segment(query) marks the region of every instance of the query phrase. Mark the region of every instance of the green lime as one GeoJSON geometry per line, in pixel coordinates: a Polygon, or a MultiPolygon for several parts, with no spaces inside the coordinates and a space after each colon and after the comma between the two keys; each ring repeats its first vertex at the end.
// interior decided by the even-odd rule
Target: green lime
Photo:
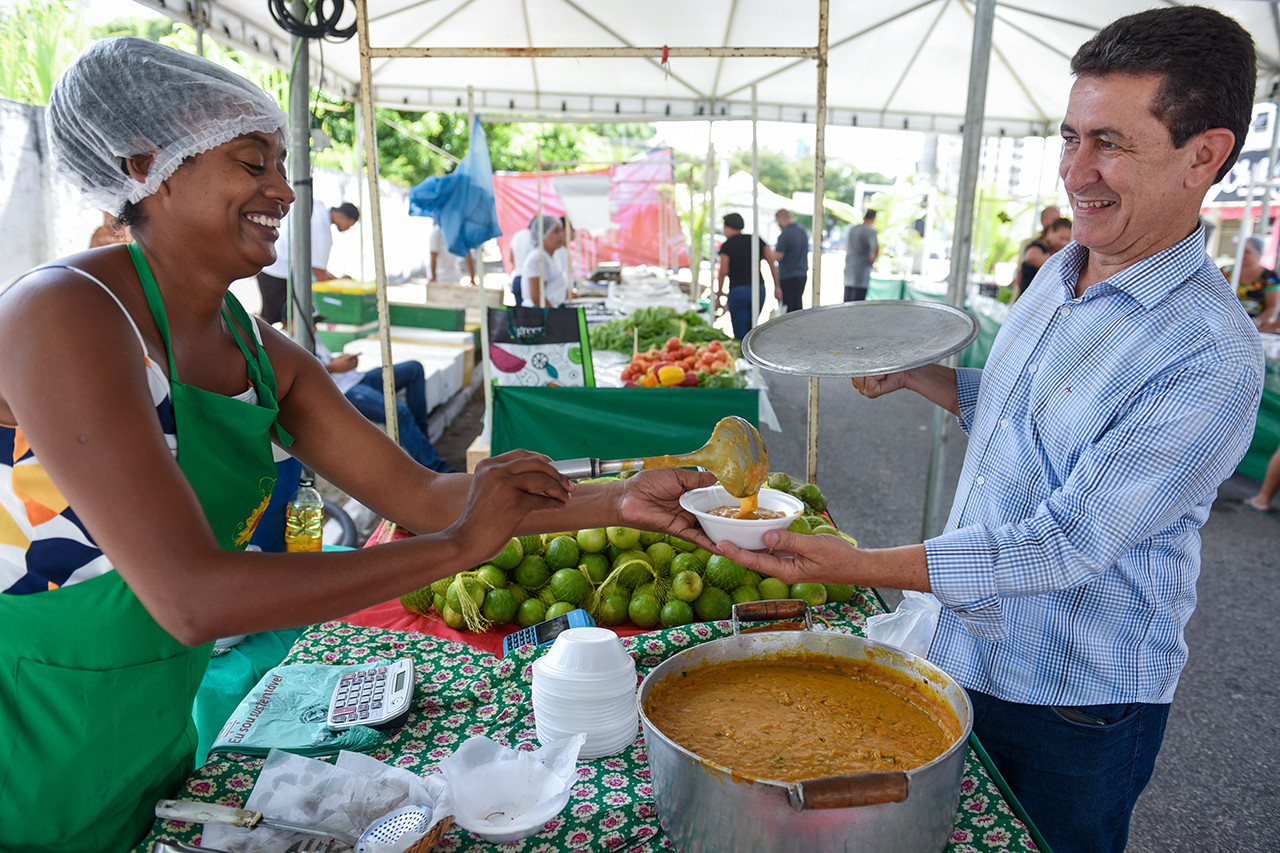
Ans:
{"type": "Polygon", "coordinates": [[[429,612],[435,595],[430,586],[428,586],[400,596],[400,602],[407,611],[420,615],[424,615],[429,612]]]}
{"type": "Polygon", "coordinates": [[[702,567],[706,567],[711,557],[713,556],[711,552],[699,547],[692,552],[699,561],[702,567]]]}
{"type": "Polygon", "coordinates": [[[729,619],[732,611],[732,600],[729,593],[718,587],[706,585],[700,596],[694,601],[693,606],[695,612],[701,621],[720,621],[729,619]]]}
{"type": "Polygon", "coordinates": [[[544,585],[550,575],[550,571],[544,558],[536,554],[524,556],[515,569],[513,575],[515,581],[530,590],[537,589],[544,585]]]}
{"type": "Polygon", "coordinates": [[[790,587],[786,584],[776,578],[770,577],[763,577],[757,587],[758,592],[762,600],[773,600],[790,598],[790,587]]]}
{"type": "Polygon", "coordinates": [[[462,614],[456,610],[446,605],[443,611],[441,611],[441,617],[447,626],[456,630],[460,630],[464,629],[466,625],[465,620],[462,614]]]}
{"type": "Polygon", "coordinates": [[[576,541],[582,552],[598,553],[604,550],[608,544],[607,534],[604,528],[586,528],[576,532],[576,541]]]}
{"type": "Polygon", "coordinates": [[[819,513],[827,509],[827,500],[815,483],[802,483],[793,487],[792,494],[800,499],[808,506],[819,513]]]}
{"type": "Polygon", "coordinates": [[[790,492],[792,488],[792,478],[786,473],[779,471],[769,473],[766,482],[766,487],[777,490],[790,492]]]}
{"type": "Polygon", "coordinates": [[[457,576],[446,593],[446,603],[448,608],[461,613],[463,609],[460,603],[461,596],[465,594],[470,597],[476,608],[480,607],[483,602],[485,594],[485,587],[475,578],[457,576]]]}
{"type": "Polygon", "coordinates": [[[824,584],[827,596],[826,598],[827,602],[843,603],[852,598],[855,593],[856,589],[853,585],[841,584],[824,584]]]}
{"type": "Polygon", "coordinates": [[[524,555],[524,550],[519,538],[512,538],[498,555],[493,558],[490,562],[501,569],[509,571],[517,566],[524,555]]]}
{"type": "Polygon", "coordinates": [[[762,578],[762,576],[758,571],[747,569],[744,574],[742,585],[757,586],[762,578]]]}
{"type": "Polygon", "coordinates": [[[808,534],[810,531],[808,520],[805,516],[799,515],[791,521],[787,528],[789,532],[801,534],[808,534]]]}
{"type": "Polygon", "coordinates": [[[826,587],[820,583],[801,582],[791,585],[791,597],[804,600],[811,606],[819,606],[826,603],[827,599],[826,587]]]}
{"type": "Polygon", "coordinates": [[[545,618],[550,619],[569,613],[578,608],[574,603],[560,601],[553,604],[547,608],[545,618]]]}
{"type": "Polygon", "coordinates": [[[635,548],[639,545],[640,537],[640,531],[632,528],[620,526],[612,526],[607,528],[606,532],[609,543],[624,551],[635,548]]]}
{"type": "Polygon", "coordinates": [[[810,532],[812,534],[818,534],[839,535],[839,531],[835,527],[825,523],[821,523],[811,527],[810,532]]]}
{"type": "Polygon", "coordinates": [[[730,590],[734,589],[742,584],[746,571],[745,567],[721,555],[712,555],[707,563],[705,575],[707,581],[711,584],[725,590],[730,590]]]}
{"type": "Polygon", "coordinates": [[[674,560],[678,552],[667,542],[657,542],[648,546],[645,551],[658,573],[664,576],[668,575],[674,560]]]}
{"type": "Polygon", "coordinates": [[[665,597],[660,591],[656,581],[650,581],[635,588],[630,596],[634,597],[644,595],[652,596],[662,602],[665,597]]]}
{"type": "Polygon", "coordinates": [[[617,579],[620,584],[629,589],[633,589],[637,586],[652,579],[654,575],[649,558],[645,552],[637,550],[622,552],[612,564],[612,570],[619,571],[617,579]]]}
{"type": "Polygon", "coordinates": [[[517,623],[522,627],[529,627],[544,620],[547,606],[535,598],[531,598],[519,604],[517,612],[517,623]]]}
{"type": "Polygon", "coordinates": [[[449,587],[452,583],[454,579],[454,574],[446,577],[438,579],[431,584],[432,591],[442,595],[446,594],[449,587]]]}
{"type": "Polygon", "coordinates": [[[675,599],[667,602],[660,610],[659,620],[661,625],[668,628],[689,624],[694,620],[694,613],[691,604],[682,600],[675,599]]]}
{"type": "Polygon", "coordinates": [[[555,594],[552,590],[549,585],[545,585],[536,592],[536,597],[545,607],[549,607],[557,602],[558,600],[555,594]]]}
{"type": "Polygon", "coordinates": [[[484,618],[495,624],[504,624],[514,620],[517,610],[517,603],[513,595],[505,588],[490,589],[486,594],[484,603],[481,609],[484,618]]]}
{"type": "Polygon", "coordinates": [[[581,556],[578,566],[579,570],[584,571],[593,584],[602,583],[608,575],[610,568],[609,562],[606,556],[600,553],[586,553],[581,556]]]}
{"type": "Polygon", "coordinates": [[[549,581],[549,587],[559,602],[566,602],[576,605],[586,599],[592,588],[590,582],[585,575],[576,568],[564,568],[554,572],[549,581]]]}
{"type": "Polygon", "coordinates": [[[493,564],[485,564],[476,570],[477,579],[488,589],[495,589],[504,587],[508,582],[507,573],[493,564]]]}
{"type": "Polygon", "coordinates": [[[528,556],[532,554],[540,554],[543,546],[541,535],[534,534],[518,537],[523,550],[522,556],[528,556]]]}
{"type": "Polygon", "coordinates": [[[631,598],[628,608],[628,614],[631,621],[639,627],[644,628],[651,628],[657,625],[659,621],[661,607],[657,599],[650,595],[636,595],[631,598]]]}
{"type": "Polygon", "coordinates": [[[698,546],[693,543],[674,536],[668,536],[668,542],[679,552],[693,552],[698,546]]]}
{"type": "Polygon", "coordinates": [[[671,594],[675,599],[687,602],[693,602],[701,595],[704,585],[702,577],[697,571],[686,570],[676,573],[672,578],[672,585],[671,594]]]}
{"type": "Polygon", "coordinates": [[[733,603],[738,604],[760,600],[760,595],[757,587],[750,585],[742,585],[731,591],[731,598],[733,603]]]}
{"type": "Polygon", "coordinates": [[[641,530],[639,533],[639,546],[644,549],[656,543],[665,541],[666,537],[665,533],[647,530],[641,530]]]}
{"type": "Polygon", "coordinates": [[[549,568],[555,570],[576,566],[581,552],[575,538],[568,536],[556,536],[546,547],[544,558],[549,568]]]}
{"type": "Polygon", "coordinates": [[[690,571],[700,575],[705,568],[694,553],[677,553],[673,559],[670,567],[670,571],[673,577],[677,574],[686,571],[690,571]]]}
{"type": "Polygon", "coordinates": [[[597,615],[598,621],[606,625],[614,626],[624,624],[628,618],[629,597],[621,593],[614,593],[603,598],[600,602],[597,615]]]}
{"type": "Polygon", "coordinates": [[[530,598],[530,592],[524,587],[515,582],[511,582],[506,585],[505,589],[513,596],[517,605],[518,606],[530,598]]]}
{"type": "Polygon", "coordinates": [[[445,596],[439,593],[433,593],[433,606],[437,613],[442,613],[444,609],[447,605],[445,596]]]}

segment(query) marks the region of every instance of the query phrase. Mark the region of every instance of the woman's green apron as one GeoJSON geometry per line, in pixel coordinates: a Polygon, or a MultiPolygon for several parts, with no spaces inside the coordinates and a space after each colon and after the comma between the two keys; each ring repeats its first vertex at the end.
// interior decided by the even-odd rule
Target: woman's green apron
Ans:
{"type": "MultiPolygon", "coordinates": [[[[190,708],[208,662],[211,644],[188,649],[158,625],[115,571],[85,582],[35,595],[0,596],[0,718],[10,725],[0,736],[0,848],[27,851],[125,851],[142,839],[152,824],[155,800],[172,795],[190,771],[197,738],[190,708]]],[[[259,397],[257,406],[180,383],[174,364],[166,313],[156,284],[139,247],[128,246],[168,354],[171,399],[176,422],[179,465],[198,498],[223,549],[243,549],[276,483],[269,435],[274,427],[284,445],[292,440],[277,427],[276,377],[261,346],[237,332],[232,319],[251,337],[252,320],[229,293],[222,313],[246,358],[249,378],[259,397]]]]}

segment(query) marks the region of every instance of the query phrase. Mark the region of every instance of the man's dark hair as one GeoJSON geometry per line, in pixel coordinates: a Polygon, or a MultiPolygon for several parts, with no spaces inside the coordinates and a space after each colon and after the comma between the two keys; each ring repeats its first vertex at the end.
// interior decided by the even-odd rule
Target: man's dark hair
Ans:
{"type": "Polygon", "coordinates": [[[349,202],[344,202],[331,210],[338,212],[354,222],[358,221],[360,216],[360,211],[355,205],[349,202]]]}
{"type": "Polygon", "coordinates": [[[1251,119],[1256,81],[1256,57],[1252,37],[1237,21],[1213,9],[1197,6],[1156,8],[1121,18],[1103,28],[1077,51],[1070,63],[1074,76],[1102,77],[1113,74],[1160,75],[1161,81],[1152,106],[1153,114],[1169,129],[1174,147],[1181,148],[1194,136],[1212,128],[1228,128],[1235,136],[1234,148],[1214,179],[1219,181],[1234,164],[1242,148],[1251,119]]]}
{"type": "Polygon", "coordinates": [[[734,211],[724,216],[723,221],[723,226],[733,228],[742,231],[745,227],[745,223],[743,217],[734,211]]]}
{"type": "Polygon", "coordinates": [[[877,217],[877,213],[875,209],[870,209],[865,211],[864,218],[864,222],[874,221],[877,217]]]}

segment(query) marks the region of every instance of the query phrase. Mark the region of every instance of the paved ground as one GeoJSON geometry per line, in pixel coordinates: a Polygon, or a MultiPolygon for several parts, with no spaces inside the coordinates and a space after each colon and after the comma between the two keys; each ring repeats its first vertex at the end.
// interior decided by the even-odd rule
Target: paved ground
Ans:
{"type": "MultiPolygon", "coordinates": [[[[1129,847],[1130,853],[1273,853],[1280,850],[1280,733],[1276,715],[1280,712],[1280,649],[1276,626],[1280,597],[1275,581],[1280,517],[1262,517],[1239,507],[1239,500],[1255,492],[1257,483],[1238,475],[1225,483],[1203,534],[1203,570],[1199,586],[1201,603],[1187,630],[1191,658],[1180,685],[1153,780],[1137,804],[1129,847]]],[[[920,542],[925,486],[931,445],[932,409],[923,399],[904,391],[872,402],[859,397],[846,381],[823,380],[820,390],[819,460],[818,481],[829,499],[834,518],[867,548],[920,542]]],[[[807,379],[770,375],[766,381],[784,433],[764,432],[774,469],[804,473],[807,379]]],[[[466,448],[480,429],[480,406],[473,403],[453,423],[437,446],[456,467],[462,468],[466,448]]],[[[949,428],[944,513],[954,489],[966,443],[961,430],[949,428]]]]}

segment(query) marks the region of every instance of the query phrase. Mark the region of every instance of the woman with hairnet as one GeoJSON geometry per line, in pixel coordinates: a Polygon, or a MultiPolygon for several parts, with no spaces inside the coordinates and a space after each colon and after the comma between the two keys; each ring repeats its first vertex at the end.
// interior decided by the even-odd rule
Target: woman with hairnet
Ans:
{"type": "Polygon", "coordinates": [[[31,271],[0,295],[0,442],[7,474],[0,481],[0,850],[124,851],[150,829],[155,800],[173,794],[189,772],[196,741],[190,707],[216,637],[316,623],[384,601],[485,561],[516,534],[617,524],[667,531],[710,545],[677,502],[683,490],[710,484],[712,475],[681,471],[647,472],[621,483],[573,486],[540,456],[518,450],[481,463],[475,474],[440,475],[421,467],[345,401],[314,356],[245,312],[227,289],[273,260],[277,226],[295,198],[284,176],[286,115],[262,91],[203,59],[140,39],[116,38],[94,44],[60,77],[48,107],[47,124],[55,165],[92,203],[117,213],[137,242],[84,251],[31,271]],[[414,538],[366,550],[312,554],[242,553],[275,483],[272,441],[387,518],[421,534],[414,538]]]}

